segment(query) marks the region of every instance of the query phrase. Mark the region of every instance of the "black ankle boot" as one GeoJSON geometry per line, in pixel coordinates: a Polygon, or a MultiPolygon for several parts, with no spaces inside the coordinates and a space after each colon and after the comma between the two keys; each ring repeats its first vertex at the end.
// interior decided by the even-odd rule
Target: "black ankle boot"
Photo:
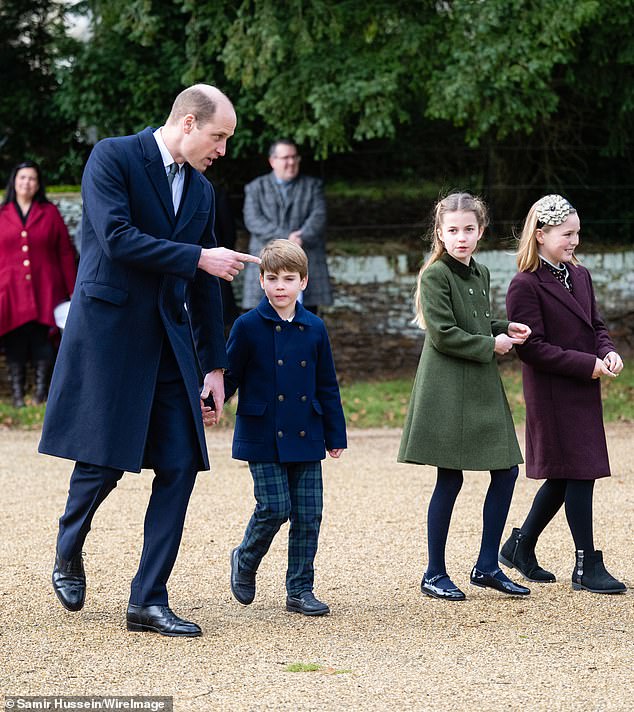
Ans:
{"type": "Polygon", "coordinates": [[[46,360],[44,361],[37,361],[35,365],[35,383],[34,402],[37,404],[41,404],[47,401],[49,382],[50,362],[46,360]]]}
{"type": "Polygon", "coordinates": [[[586,590],[595,593],[621,593],[627,590],[625,585],[613,577],[606,569],[603,562],[602,552],[598,550],[592,552],[580,550],[576,550],[576,564],[572,576],[572,586],[574,590],[586,590]]]}
{"type": "Polygon", "coordinates": [[[7,362],[7,366],[9,375],[9,381],[11,390],[13,406],[16,408],[21,408],[25,406],[24,397],[25,382],[26,370],[25,365],[18,362],[7,362]]]}
{"type": "Polygon", "coordinates": [[[556,579],[554,574],[540,567],[537,561],[534,549],[535,547],[535,542],[527,537],[517,528],[513,528],[511,536],[503,545],[498,558],[501,563],[510,568],[514,568],[518,570],[526,580],[539,583],[554,582],[556,579]]]}

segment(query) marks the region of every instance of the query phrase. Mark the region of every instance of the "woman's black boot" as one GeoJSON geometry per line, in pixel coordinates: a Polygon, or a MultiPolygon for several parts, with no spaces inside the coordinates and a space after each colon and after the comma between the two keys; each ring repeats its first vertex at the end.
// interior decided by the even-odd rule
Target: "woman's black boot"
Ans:
{"type": "Polygon", "coordinates": [[[35,383],[34,402],[37,404],[41,404],[47,401],[49,383],[50,363],[47,359],[43,361],[37,361],[35,364],[35,383]]]}
{"type": "Polygon", "coordinates": [[[519,528],[513,528],[512,534],[502,547],[498,558],[501,563],[510,568],[514,568],[518,570],[526,580],[540,583],[553,582],[556,580],[555,575],[539,566],[535,553],[535,541],[523,534],[519,528]]]}
{"type": "Polygon", "coordinates": [[[17,362],[7,362],[7,365],[13,405],[16,408],[21,408],[25,406],[24,395],[25,385],[26,369],[25,365],[17,362]]]}
{"type": "Polygon", "coordinates": [[[572,576],[572,586],[574,590],[586,590],[595,593],[613,594],[625,592],[627,589],[625,585],[613,577],[606,569],[603,562],[602,552],[598,550],[591,552],[580,550],[576,550],[576,564],[572,576]]]}

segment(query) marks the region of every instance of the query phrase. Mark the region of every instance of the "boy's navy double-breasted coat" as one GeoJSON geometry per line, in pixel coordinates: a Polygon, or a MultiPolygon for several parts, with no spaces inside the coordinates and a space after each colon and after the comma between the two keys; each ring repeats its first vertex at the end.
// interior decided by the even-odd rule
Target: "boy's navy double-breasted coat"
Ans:
{"type": "Polygon", "coordinates": [[[225,374],[225,389],[227,399],[239,388],[239,395],[232,453],[235,459],[257,462],[311,462],[323,459],[327,450],[347,447],[345,422],[332,354],[325,326],[322,320],[297,303],[294,320],[283,321],[265,297],[257,307],[240,317],[233,326],[227,345],[229,368],[225,374]]]}
{"type": "Polygon", "coordinates": [[[117,469],[141,471],[163,341],[168,338],[187,390],[199,445],[199,470],[209,468],[198,395],[203,373],[227,366],[223,333],[221,301],[218,280],[196,268],[202,247],[215,247],[213,232],[213,191],[204,177],[187,165],[184,192],[179,211],[175,217],[164,165],[151,128],[136,135],[102,140],[92,151],[81,182],[83,199],[82,250],[77,281],[52,380],[39,452],[117,469]]]}
{"type": "Polygon", "coordinates": [[[543,265],[533,272],[519,272],[512,280],[507,293],[507,311],[510,319],[528,324],[533,331],[528,340],[516,350],[522,362],[523,387],[526,406],[526,471],[528,478],[550,478],[591,479],[611,475],[603,423],[600,379],[591,379],[596,361],[615,349],[597,307],[590,274],[583,266],[569,264],[568,268],[573,288],[572,294],[543,265]]]}

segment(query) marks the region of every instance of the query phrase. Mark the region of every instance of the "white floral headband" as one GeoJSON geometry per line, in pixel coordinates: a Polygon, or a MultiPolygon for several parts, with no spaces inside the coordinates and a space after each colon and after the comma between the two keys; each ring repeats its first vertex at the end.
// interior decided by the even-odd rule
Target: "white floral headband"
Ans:
{"type": "Polygon", "coordinates": [[[557,194],[550,194],[539,199],[535,205],[535,211],[537,218],[543,225],[554,226],[562,224],[572,212],[576,211],[567,199],[557,194]]]}

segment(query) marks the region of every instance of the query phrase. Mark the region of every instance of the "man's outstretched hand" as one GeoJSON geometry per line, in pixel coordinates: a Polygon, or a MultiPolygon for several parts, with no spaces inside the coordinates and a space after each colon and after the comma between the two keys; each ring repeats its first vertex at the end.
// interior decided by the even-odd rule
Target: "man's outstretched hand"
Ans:
{"type": "Polygon", "coordinates": [[[260,258],[244,253],[238,252],[222,247],[215,248],[203,248],[201,254],[198,265],[199,268],[208,273],[231,282],[237,274],[243,270],[246,262],[260,263],[260,258]]]}

